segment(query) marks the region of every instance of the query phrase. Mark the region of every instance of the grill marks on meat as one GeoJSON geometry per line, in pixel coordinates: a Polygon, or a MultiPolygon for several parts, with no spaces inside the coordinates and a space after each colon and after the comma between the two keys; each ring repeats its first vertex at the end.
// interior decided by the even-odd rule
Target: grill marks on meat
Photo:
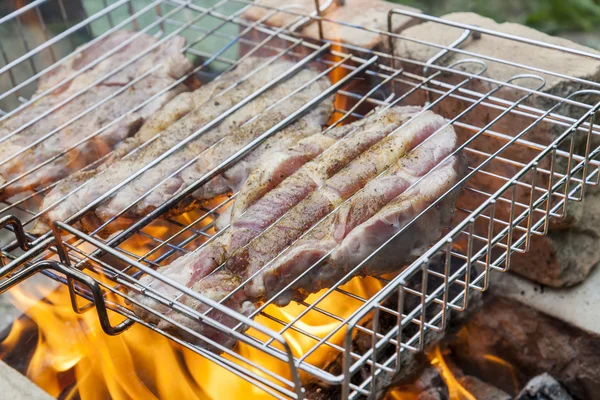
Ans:
{"type": "Polygon", "coordinates": [[[264,232],[235,253],[229,258],[226,265],[230,271],[250,277],[258,273],[245,287],[245,291],[249,298],[258,301],[265,298],[266,292],[264,279],[267,275],[259,272],[265,265],[318,221],[360,189],[369,181],[392,165],[400,158],[423,141],[444,124],[444,119],[430,112],[426,112],[392,134],[386,137],[326,181],[319,189],[314,191],[264,232]]]}
{"type": "MultiPolygon", "coordinates": [[[[127,209],[104,233],[109,233],[118,229],[150,211],[178,192],[182,190],[243,145],[275,124],[309,100],[322,93],[329,84],[327,78],[321,78],[263,114],[259,114],[277,101],[316,77],[317,73],[309,68],[283,82],[227,117],[217,126],[209,130],[127,184],[106,201],[82,219],[83,229],[90,231],[127,209]],[[206,150],[202,157],[182,171],[167,179],[166,178],[206,150]],[[165,179],[163,183],[153,189],[149,195],[138,201],[139,198],[165,179]],[[240,125],[258,115],[255,119],[245,125],[240,125]]],[[[206,101],[179,120],[169,126],[158,136],[133,153],[106,166],[105,173],[94,178],[83,188],[72,195],[48,215],[50,220],[63,219],[71,215],[79,206],[88,204],[117,185],[230,108],[290,68],[292,64],[287,61],[266,62],[262,59],[251,58],[239,66],[244,69],[252,71],[259,67],[266,66],[257,73],[251,73],[235,87],[210,101],[206,101]]],[[[316,126],[326,119],[325,115],[332,106],[332,100],[326,100],[302,119],[307,126],[316,126]]],[[[232,80],[228,78],[219,81],[231,84],[232,80]]],[[[182,212],[186,210],[185,206],[173,213],[182,212]]]]}
{"type": "Polygon", "coordinates": [[[45,196],[40,211],[51,209],[49,213],[42,215],[36,222],[31,233],[42,234],[48,231],[50,221],[57,220],[65,220],[105,193],[106,186],[94,184],[101,181],[100,174],[104,173],[107,168],[116,163],[131,152],[156,139],[158,134],[164,131],[177,121],[188,115],[191,111],[212,100],[216,95],[230,86],[232,81],[238,80],[244,75],[250,72],[255,66],[255,62],[240,64],[235,70],[222,75],[222,79],[216,80],[192,92],[180,93],[150,117],[133,137],[128,138],[119,145],[100,166],[83,170],[75,173],[64,179],[45,196]]]}
{"type": "MultiPolygon", "coordinates": [[[[284,152],[274,153],[266,158],[257,169],[253,171],[241,190],[246,198],[259,197],[258,193],[267,194],[257,204],[253,211],[265,209],[262,215],[268,219],[262,221],[265,227],[303,198],[297,197],[285,207],[280,207],[276,213],[268,214],[269,206],[278,198],[269,191],[284,179],[282,175],[291,176],[281,186],[279,190],[284,193],[293,189],[297,183],[297,176],[308,177],[315,176],[314,171],[320,171],[322,181],[344,166],[342,162],[348,163],[369,145],[377,143],[377,137],[374,133],[360,137],[366,130],[360,130],[366,123],[366,119],[352,124],[331,129],[325,134],[318,133],[302,140],[284,152]],[[304,170],[313,172],[300,175],[302,171],[292,175],[294,169],[298,171],[299,163],[305,164],[304,170]],[[316,153],[322,155],[311,163],[304,162],[315,157],[316,153]],[[334,144],[331,153],[320,154],[334,144]]],[[[208,275],[226,261],[230,253],[246,244],[250,240],[260,233],[260,231],[245,230],[245,219],[214,240],[205,244],[201,249],[180,258],[159,271],[167,277],[190,287],[204,278],[218,286],[217,278],[208,275]],[[232,244],[232,236],[237,240],[232,244]]],[[[156,281],[153,288],[169,298],[177,297],[178,291],[169,285],[156,281]]],[[[162,312],[167,312],[168,308],[144,296],[135,296],[137,300],[162,312]]],[[[398,119],[403,112],[407,114],[400,119],[407,120],[410,112],[414,112],[415,108],[403,108],[392,113],[398,119]]],[[[158,322],[159,319],[139,308],[135,312],[149,321],[158,322]]],[[[146,275],[141,281],[145,286],[154,279],[146,275]]],[[[253,216],[252,212],[243,215],[253,216]]],[[[251,204],[247,199],[245,204],[251,204]]],[[[224,276],[220,273],[217,277],[224,276]]]]}
{"type": "MultiPolygon", "coordinates": [[[[379,142],[391,132],[409,119],[415,108],[394,108],[374,117],[366,122],[358,122],[353,130],[352,124],[332,130],[331,137],[349,135],[327,148],[318,158],[305,164],[276,187],[269,191],[232,222],[230,245],[231,254],[246,244],[289,210],[303,200],[316,189],[324,185],[326,181],[371,147],[379,142]]],[[[268,187],[272,184],[267,179],[264,185],[268,187]]],[[[254,190],[260,191],[262,186],[258,185],[254,190]]]]}
{"type": "MultiPolygon", "coordinates": [[[[438,167],[445,172],[441,175],[437,170],[431,173],[435,179],[428,176],[424,178],[425,184],[417,183],[416,188],[404,193],[407,188],[415,183],[454,151],[457,145],[457,137],[451,127],[446,127],[398,162],[384,174],[371,181],[359,192],[297,242],[257,276],[263,286],[267,299],[272,297],[318,262],[333,252],[326,262],[315,266],[289,290],[276,298],[275,303],[281,306],[287,305],[292,299],[303,300],[310,294],[336,283],[377,248],[376,243],[383,244],[384,240],[404,225],[400,222],[388,224],[385,229],[378,225],[373,229],[374,222],[366,222],[384,207],[396,210],[394,204],[400,202],[406,205],[405,197],[411,201],[411,207],[404,213],[403,218],[415,217],[417,209],[430,204],[435,198],[424,197],[419,200],[419,194],[434,184],[431,189],[440,196],[454,183],[460,174],[456,173],[450,175],[452,168],[438,167]],[[442,182],[440,176],[447,177],[446,181],[442,182]],[[372,240],[374,235],[379,240],[372,240]]],[[[393,266],[397,270],[408,261],[414,252],[406,254],[399,253],[390,254],[393,266]]],[[[431,234],[423,236],[423,243],[428,244],[440,234],[442,223],[428,225],[431,234]]],[[[394,270],[380,270],[379,263],[369,270],[363,268],[356,274],[367,275],[381,275],[394,270]]],[[[391,212],[383,211],[374,220],[379,222],[392,220],[391,212]]],[[[442,207],[442,211],[435,215],[442,216],[452,215],[454,201],[450,201],[451,207],[442,207]]],[[[447,223],[447,219],[442,217],[440,222],[447,223]]],[[[405,246],[410,250],[411,246],[405,246]]]]}
{"type": "MultiPolygon", "coordinates": [[[[61,103],[108,73],[143,53],[157,43],[158,39],[148,35],[142,34],[130,43],[106,59],[100,62],[3,122],[0,128],[0,138],[5,138],[0,148],[0,160],[0,183],[10,183],[0,194],[0,199],[5,199],[29,189],[36,189],[60,179],[96,161],[112,151],[120,142],[137,131],[144,120],[151,116],[164,104],[185,88],[179,85],[161,95],[137,111],[128,115],[93,138],[87,140],[65,154],[60,154],[106,125],[160,92],[181,77],[191,68],[191,64],[182,53],[185,42],[183,37],[176,36],[153,49],[136,61],[61,106],[61,103]],[[58,106],[54,111],[34,123],[34,119],[58,106]],[[148,74],[127,88],[122,88],[146,73],[148,74]],[[24,125],[24,129],[10,137],[10,133],[24,125]],[[23,176],[30,168],[42,166],[35,171],[23,176]],[[83,115],[67,126],[61,127],[79,115],[83,115]],[[41,138],[56,130],[58,130],[46,139],[41,138]],[[20,152],[28,146],[33,146],[28,150],[20,152]],[[87,110],[102,102],[91,111],[87,110]]],[[[37,95],[68,78],[125,41],[133,38],[135,32],[121,31],[108,36],[58,67],[39,81],[37,95]]]]}

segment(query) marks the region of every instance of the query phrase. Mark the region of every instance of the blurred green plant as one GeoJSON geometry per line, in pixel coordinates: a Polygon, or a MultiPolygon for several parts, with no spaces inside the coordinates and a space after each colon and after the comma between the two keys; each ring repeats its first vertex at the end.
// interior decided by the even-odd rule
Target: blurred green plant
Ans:
{"type": "Polygon", "coordinates": [[[490,0],[390,0],[397,3],[419,8],[428,13],[438,15],[459,11],[471,11],[494,19],[499,22],[510,21],[525,24],[548,33],[553,34],[570,31],[591,31],[600,29],[600,0],[504,0],[500,1],[490,0]]]}
{"type": "Polygon", "coordinates": [[[600,27],[600,0],[539,0],[539,9],[535,12],[529,14],[526,20],[527,24],[550,33],[554,33],[571,30],[577,30],[590,31],[600,27]]]}

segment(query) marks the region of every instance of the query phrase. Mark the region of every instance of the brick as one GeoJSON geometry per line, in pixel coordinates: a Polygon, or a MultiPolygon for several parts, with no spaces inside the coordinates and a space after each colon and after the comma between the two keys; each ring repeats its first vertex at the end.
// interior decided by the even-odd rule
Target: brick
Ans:
{"type": "MultiPolygon", "coordinates": [[[[590,224],[590,214],[600,207],[600,195],[586,196],[586,202],[569,205],[567,220],[552,220],[549,237],[533,237],[532,251],[524,255],[513,255],[511,267],[513,271],[544,284],[557,287],[573,285],[583,281],[600,259],[600,250],[576,251],[583,246],[573,246],[573,243],[588,244],[600,237],[600,223],[590,224]]],[[[555,50],[542,48],[483,34],[478,39],[473,35],[458,48],[474,53],[596,82],[600,81],[600,61],[555,50]]],[[[449,20],[596,54],[600,53],[562,38],[553,37],[524,26],[512,23],[499,23],[473,13],[454,13],[441,17],[449,20]]],[[[488,66],[484,76],[501,81],[505,81],[519,74],[539,74],[547,81],[541,92],[563,97],[590,86],[566,78],[543,74],[517,67],[484,60],[488,66]]],[[[403,36],[442,45],[450,45],[464,30],[432,22],[428,22],[404,30],[403,36]]],[[[545,120],[525,134],[521,139],[546,147],[565,131],[565,127],[545,120]]],[[[439,52],[438,48],[399,39],[395,44],[395,56],[425,62],[439,52]]],[[[489,130],[514,137],[532,123],[532,118],[511,113],[493,125],[489,130]]],[[[481,129],[501,112],[486,106],[478,106],[459,120],[481,129]]],[[[499,156],[527,165],[540,151],[525,145],[513,144],[499,156]]],[[[487,193],[493,193],[506,181],[478,173],[468,184],[487,193]]],[[[450,98],[442,101],[434,110],[451,119],[472,103],[450,98]]],[[[487,136],[480,136],[469,147],[491,154],[507,142],[487,136]]],[[[507,178],[515,176],[522,166],[493,160],[486,170],[507,178]]],[[[533,95],[522,104],[545,111],[557,102],[541,95],[533,95]]],[[[468,83],[466,88],[484,94],[498,85],[477,79],[468,83]]],[[[513,88],[503,88],[494,95],[513,102],[527,93],[513,88]]],[[[585,111],[582,107],[569,105],[558,108],[557,113],[577,119],[585,111]]],[[[460,59],[476,57],[452,52],[436,63],[447,66],[460,59]]],[[[474,210],[485,198],[481,196],[463,196],[464,208],[474,210]]],[[[584,133],[577,133],[574,154],[584,155],[586,137],[584,133]]],[[[509,221],[509,207],[498,202],[495,216],[504,221],[509,221]]],[[[517,187],[516,200],[529,205],[530,189],[517,187]]],[[[444,74],[437,79],[453,84],[463,80],[465,76],[444,74]]],[[[406,62],[402,65],[412,73],[423,75],[423,67],[406,62]]],[[[520,79],[516,84],[533,89],[539,83],[530,79],[520,79]]],[[[412,104],[421,104],[427,100],[423,90],[419,94],[411,97],[412,104]]],[[[537,186],[546,188],[548,184],[548,175],[537,174],[537,186]]],[[[592,96],[578,96],[576,100],[590,104],[597,102],[600,98],[592,96]]],[[[486,157],[468,154],[472,166],[480,164],[486,157]]],[[[556,170],[566,172],[566,158],[558,157],[556,170]]],[[[457,129],[462,138],[472,137],[473,133],[463,129],[457,129]]],[[[550,156],[540,162],[540,168],[550,168],[550,156]]],[[[460,68],[474,73],[475,66],[463,64],[460,68]]],[[[568,141],[560,148],[568,151],[568,141]]],[[[530,174],[522,182],[531,183],[530,174]]]]}
{"type": "MultiPolygon", "coordinates": [[[[600,81],[600,61],[554,50],[534,46],[483,34],[480,39],[474,39],[474,34],[458,48],[471,52],[513,62],[593,81],[600,81]]],[[[596,54],[600,53],[594,50],[562,38],[554,37],[525,26],[513,23],[497,23],[491,19],[472,13],[453,13],[441,17],[447,20],[480,27],[526,38],[596,54]]],[[[428,22],[410,28],[403,32],[403,36],[447,46],[459,37],[464,30],[432,22],[428,22]]],[[[399,55],[415,60],[425,62],[438,53],[441,49],[404,40],[398,40],[395,49],[399,55]]],[[[582,84],[572,83],[567,79],[546,74],[541,74],[546,80],[546,84],[542,91],[561,96],[567,95],[578,89],[582,84]]],[[[485,60],[489,66],[484,75],[501,81],[505,81],[518,74],[526,73],[539,74],[533,71],[528,71],[522,68],[485,60]]],[[[459,59],[474,57],[471,55],[452,53],[442,59],[442,64],[447,65],[459,59]]]]}
{"type": "MultiPolygon", "coordinates": [[[[600,389],[600,355],[598,351],[600,344],[600,337],[596,334],[588,332],[538,310],[529,303],[495,295],[485,297],[484,306],[463,326],[463,330],[450,347],[458,365],[466,365],[478,372],[478,376],[484,380],[489,376],[492,380],[498,376],[498,369],[490,368],[491,364],[488,358],[481,355],[490,354],[499,357],[512,365],[518,379],[523,382],[539,374],[548,373],[561,382],[573,397],[579,399],[596,399],[600,389]]],[[[585,318],[593,318],[593,314],[588,314],[585,318]]],[[[573,307],[565,307],[566,311],[573,307]]]]}
{"type": "MultiPolygon", "coordinates": [[[[279,0],[257,0],[254,4],[270,7],[287,10],[305,15],[309,15],[315,11],[315,4],[314,0],[294,0],[287,2],[282,2],[279,0]]],[[[299,15],[283,12],[276,13],[264,22],[270,26],[279,27],[291,24],[299,18],[299,15]]],[[[255,6],[252,6],[245,11],[243,15],[244,18],[252,21],[256,21],[272,13],[272,9],[255,6]]]]}
{"type": "MultiPolygon", "coordinates": [[[[375,0],[346,0],[345,6],[336,7],[326,13],[325,17],[333,20],[346,22],[366,28],[388,31],[387,19],[388,13],[391,9],[399,9],[407,11],[421,12],[417,9],[385,1],[375,0]]],[[[323,25],[323,34],[325,39],[332,40],[339,40],[344,43],[363,48],[370,49],[378,48],[388,40],[387,36],[325,21],[323,25]]],[[[401,15],[394,15],[393,20],[393,28],[395,33],[399,33],[405,29],[418,23],[417,19],[401,15]]],[[[305,28],[302,33],[312,38],[319,38],[318,24],[314,23],[305,28]]]]}
{"type": "MultiPolygon", "coordinates": [[[[368,28],[388,31],[387,16],[390,10],[396,8],[415,12],[419,12],[418,9],[380,0],[346,0],[345,5],[340,7],[335,1],[322,15],[329,19],[353,24],[368,28]]],[[[344,43],[369,49],[378,48],[386,38],[379,34],[324,21],[323,26],[324,39],[332,40],[339,39],[344,43]]],[[[315,2],[311,0],[294,0],[286,4],[286,8],[303,14],[309,15],[315,11],[315,2]]],[[[279,27],[289,25],[299,17],[296,15],[283,12],[279,12],[264,22],[270,26],[279,27]]],[[[413,18],[398,15],[394,19],[393,29],[397,33],[419,22],[413,18]]],[[[251,7],[244,14],[244,18],[255,21],[266,16],[271,10],[259,7],[251,7]]],[[[301,34],[315,40],[319,39],[319,31],[317,22],[312,22],[302,29],[301,34]]],[[[276,0],[261,0],[256,3],[266,6],[282,8],[281,2],[276,0]]],[[[323,5],[326,0],[320,1],[323,5]]]]}

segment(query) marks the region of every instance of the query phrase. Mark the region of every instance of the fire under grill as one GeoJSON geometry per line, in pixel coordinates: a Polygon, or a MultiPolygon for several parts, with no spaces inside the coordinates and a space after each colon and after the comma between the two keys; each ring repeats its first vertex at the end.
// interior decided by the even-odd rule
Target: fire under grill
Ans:
{"type": "MultiPolygon", "coordinates": [[[[24,111],[61,87],[61,81],[32,97],[40,79],[51,74],[76,54],[123,28],[158,39],[139,58],[176,35],[187,37],[184,53],[195,64],[192,70],[118,118],[125,118],[178,84],[205,84],[252,56],[292,61],[289,69],[132,174],[44,234],[31,235],[32,226],[52,208],[74,195],[76,188],[44,210],[41,201],[57,182],[5,200],[0,206],[3,236],[11,238],[1,250],[0,287],[2,293],[37,272],[68,285],[75,312],[97,312],[104,332],[115,336],[136,323],[155,330],[280,398],[303,398],[305,386],[313,382],[341,386],[344,399],[375,395],[378,380],[400,371],[405,354],[423,350],[428,332],[444,330],[452,311],[465,311],[472,291],[486,291],[492,271],[507,271],[513,258],[528,250],[532,236],[546,234],[554,218],[565,218],[569,202],[582,200],[587,186],[597,186],[600,126],[594,124],[600,85],[591,81],[479,53],[460,46],[484,36],[498,38],[507,48],[515,44],[600,62],[598,55],[402,10],[389,11],[387,31],[327,19],[326,9],[340,4],[316,4],[316,11],[285,7],[280,9],[241,0],[223,0],[209,7],[190,1],[105,1],[97,11],[75,18],[60,0],[37,0],[0,19],[1,26],[21,39],[16,57],[2,42],[3,65],[0,70],[2,121],[24,111]],[[245,287],[246,280],[221,302],[215,302],[162,275],[156,269],[215,240],[223,231],[215,232],[215,220],[235,201],[236,193],[215,198],[177,217],[168,213],[203,185],[235,163],[267,139],[333,95],[335,110],[325,130],[360,119],[371,111],[398,105],[421,105],[442,115],[453,126],[462,142],[459,148],[469,159],[468,173],[459,183],[463,188],[454,220],[435,244],[398,274],[374,278],[355,278],[356,272],[392,240],[367,257],[333,287],[282,309],[274,305],[277,296],[261,304],[249,318],[230,310],[223,302],[245,287]],[[146,215],[123,226],[121,217],[165,182],[166,178],[91,232],[85,233],[78,224],[88,213],[152,167],[159,165],[236,111],[309,66],[331,79],[332,85],[146,215]],[[394,24],[398,17],[410,17],[419,22],[432,22],[462,32],[451,45],[445,46],[395,33],[394,24]],[[297,33],[310,24],[319,24],[321,31],[341,27],[382,38],[378,49],[364,49],[339,40],[313,38],[297,33]],[[160,305],[202,322],[239,342],[242,349],[231,350],[190,329],[148,304],[160,305]],[[171,332],[137,317],[132,310],[133,304],[216,349],[216,353],[173,336],[171,332]],[[404,42],[435,49],[435,56],[424,62],[398,54],[397,43],[404,42]],[[52,32],[44,16],[51,7],[60,11],[61,32],[52,32]],[[520,71],[509,79],[500,81],[487,73],[493,65],[520,71]],[[568,82],[566,95],[545,91],[548,81],[558,79],[568,82]],[[232,329],[207,314],[215,309],[239,322],[232,329]],[[202,313],[181,302],[187,296],[207,305],[211,310],[202,313]],[[158,282],[173,288],[179,295],[168,299],[155,289],[158,282]],[[269,24],[270,18],[283,14],[291,21],[278,28],[269,24]],[[252,9],[261,9],[265,16],[252,21],[244,17],[252,9]],[[308,329],[316,316],[325,320],[325,329],[308,329]],[[142,304],[134,292],[156,301],[142,304]],[[442,61],[456,55],[458,59],[448,64],[442,61]],[[269,367],[275,361],[283,366],[276,370],[269,367]],[[32,25],[40,30],[36,34],[26,28],[32,25]]],[[[1,191],[60,157],[76,157],[81,143],[72,143],[58,154],[29,167],[19,176],[2,184],[1,191]]],[[[101,105],[95,103],[38,139],[43,143],[101,105]]],[[[137,60],[131,59],[80,90],[83,94],[137,60]]],[[[78,102],[79,92],[35,117],[42,121],[70,102],[78,102]]],[[[428,212],[433,212],[445,196],[441,196],[394,236],[401,235],[428,212]]],[[[90,141],[118,121],[109,120],[81,141],[90,141]]],[[[24,124],[5,134],[0,141],[20,134],[24,124]]],[[[205,153],[201,153],[169,176],[180,172],[205,153]]],[[[122,89],[99,101],[104,103],[120,94],[122,89]]],[[[246,76],[223,90],[234,90],[246,76]]],[[[286,95],[265,111],[288,99],[286,95]]],[[[250,74],[261,74],[262,65],[250,74]]],[[[323,258],[306,270],[307,275],[323,258]]]]}

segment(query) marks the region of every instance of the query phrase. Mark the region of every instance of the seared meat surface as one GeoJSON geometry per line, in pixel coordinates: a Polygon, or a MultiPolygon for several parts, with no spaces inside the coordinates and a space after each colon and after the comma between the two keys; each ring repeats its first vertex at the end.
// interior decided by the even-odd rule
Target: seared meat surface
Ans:
{"type": "MultiPolygon", "coordinates": [[[[233,71],[223,75],[222,79],[218,79],[192,92],[181,93],[171,100],[149,118],[135,135],[121,143],[103,164],[96,168],[83,170],[73,174],[63,180],[45,196],[41,210],[51,210],[39,218],[32,232],[40,235],[49,229],[48,222],[55,220],[64,220],[82,209],[95,199],[103,195],[106,187],[93,185],[96,181],[101,181],[101,177],[111,165],[117,163],[131,152],[156,139],[164,131],[177,121],[188,115],[192,111],[207,102],[230,86],[232,81],[236,80],[248,73],[256,65],[253,63],[246,63],[241,65],[233,71]]],[[[181,128],[193,129],[195,127],[181,124],[181,128]]]]}
{"type": "MultiPolygon", "coordinates": [[[[263,293],[260,298],[271,298],[298,277],[310,269],[308,273],[289,290],[276,298],[276,303],[281,306],[287,305],[292,298],[303,300],[309,294],[330,286],[344,277],[349,270],[363,260],[397,230],[403,224],[391,221],[395,218],[381,208],[395,208],[393,204],[405,201],[399,198],[413,195],[412,210],[407,211],[408,217],[416,215],[417,210],[431,203],[435,197],[417,201],[417,194],[425,189],[441,195],[456,182],[457,173],[452,176],[452,167],[441,176],[447,176],[446,181],[432,184],[441,178],[437,170],[430,174],[439,178],[427,177],[424,184],[420,183],[408,193],[404,193],[407,189],[449,156],[457,145],[457,139],[452,127],[446,127],[416,149],[401,159],[384,174],[372,180],[360,191],[299,240],[280,257],[265,268],[253,279],[253,283],[259,287],[257,293],[263,293]],[[312,266],[320,260],[330,255],[326,264],[312,266]],[[371,218],[375,219],[371,222],[367,222],[371,218]]],[[[394,256],[386,264],[393,264],[391,268],[383,268],[385,258],[375,265],[369,264],[373,268],[361,268],[358,275],[380,275],[391,272],[395,268],[408,262],[416,251],[387,253],[394,256]]],[[[437,212],[438,216],[451,216],[453,212],[452,207],[444,207],[445,212],[437,212]]],[[[434,236],[441,232],[435,224],[428,227],[434,236]]],[[[463,164],[457,158],[455,169],[460,172],[463,164]]],[[[449,222],[446,217],[442,219],[445,223],[449,222]]],[[[448,168],[440,167],[444,172],[448,168]]],[[[431,239],[423,242],[430,243],[431,239]]]]}
{"type": "Polygon", "coordinates": [[[369,135],[362,135],[362,126],[367,122],[367,118],[349,125],[333,128],[322,134],[316,134],[301,141],[294,146],[279,152],[275,152],[263,158],[256,168],[250,173],[245,183],[238,193],[231,214],[235,220],[258,200],[307,163],[315,158],[335,144],[333,148],[325,155],[318,160],[304,167],[305,174],[309,174],[308,170],[313,170],[318,174],[328,177],[339,169],[341,165],[356,156],[364,148],[372,143],[369,135]],[[347,159],[335,162],[334,157],[344,157],[347,159]],[[337,140],[350,136],[336,144],[337,140]]]}
{"type": "MultiPolygon", "coordinates": [[[[384,122],[377,131],[384,131],[383,137],[374,145],[327,180],[319,182],[318,187],[269,227],[233,254],[227,261],[226,265],[232,272],[250,277],[258,273],[267,263],[298,238],[308,229],[364,186],[368,182],[389,167],[441,126],[444,119],[419,117],[403,128],[391,134],[406,118],[406,114],[398,113],[396,126],[393,120],[384,122]]],[[[245,292],[250,298],[259,300],[265,297],[265,287],[260,283],[260,274],[245,287],[245,292]]],[[[370,127],[367,132],[373,132],[370,127]]],[[[392,112],[389,116],[396,116],[392,112]]]]}
{"type": "MultiPolygon", "coordinates": [[[[338,140],[333,143],[313,140],[313,148],[301,142],[290,149],[270,155],[253,171],[241,191],[243,203],[234,206],[229,228],[197,250],[158,271],[199,293],[244,315],[250,315],[261,302],[272,300],[279,305],[286,305],[292,300],[303,300],[310,294],[335,284],[351,272],[351,276],[378,275],[398,271],[417,257],[442,234],[442,229],[450,223],[460,189],[458,183],[466,173],[466,162],[460,153],[453,155],[458,145],[456,134],[443,118],[429,111],[398,107],[379,112],[359,122],[329,131],[338,140]],[[371,253],[403,229],[401,234],[359,270],[352,270],[371,253]],[[414,219],[440,197],[444,198],[430,211],[414,219]],[[274,183],[268,179],[281,170],[283,177],[274,183]],[[302,274],[303,278],[286,288],[302,274]]],[[[236,340],[214,328],[136,294],[137,299],[213,342],[202,341],[136,307],[135,312],[145,319],[157,323],[158,327],[217,352],[235,346],[236,340]]],[[[180,302],[207,315],[227,328],[237,325],[238,321],[187,295],[179,296],[179,291],[156,281],[153,288],[170,299],[178,298],[180,302]]]]}
{"type": "Polygon", "coordinates": [[[78,73],[75,77],[0,123],[0,185],[6,185],[0,192],[0,199],[5,199],[27,190],[35,190],[59,180],[89,165],[109,153],[122,141],[136,132],[145,120],[155,113],[174,96],[186,88],[181,84],[161,94],[135,112],[126,113],[164,90],[185,74],[193,66],[182,53],[185,42],[184,37],[176,36],[157,46],[158,39],[145,34],[135,38],[136,32],[120,31],[114,33],[72,57],[48,74],[41,78],[35,96],[39,96],[49,89],[78,73]],[[129,40],[133,41],[94,65],[89,65],[129,40]],[[105,78],[106,74],[123,66],[119,71],[105,78]],[[102,127],[101,132],[90,138],[102,127]],[[85,89],[96,82],[95,86],[85,89]]]}
{"type": "MultiPolygon", "coordinates": [[[[151,211],[187,187],[235,152],[325,90],[330,81],[324,77],[315,80],[317,72],[311,69],[305,69],[250,102],[223,120],[220,124],[204,133],[156,165],[147,169],[137,178],[125,185],[81,220],[82,228],[90,232],[107,221],[114,220],[103,232],[108,233],[118,230],[151,211]],[[284,101],[270,108],[275,102],[289,96],[284,101]]],[[[146,134],[134,138],[125,150],[136,149],[125,157],[113,159],[102,168],[102,174],[96,174],[83,186],[47,214],[49,220],[60,220],[65,219],[113,188],[191,135],[224,112],[289,69],[293,64],[288,61],[269,60],[253,58],[243,63],[235,70],[218,80],[187,95],[194,100],[194,108],[183,117],[177,120],[164,114],[163,120],[176,121],[151,138],[146,134]],[[240,76],[244,78],[237,86],[229,88],[240,76]],[[224,85],[229,90],[220,93],[224,85]]],[[[193,194],[191,203],[182,204],[173,214],[184,212],[197,203],[230,190],[240,184],[248,170],[256,160],[256,155],[292,142],[321,129],[332,110],[332,99],[326,99],[292,125],[273,136],[242,160],[241,167],[235,166],[193,194]]],[[[62,192],[71,191],[75,183],[64,186],[62,192]]],[[[159,130],[153,125],[147,128],[154,134],[159,130]]],[[[83,181],[88,180],[91,176],[83,176],[83,181]]],[[[140,132],[147,132],[145,125],[140,132]]]]}
{"type": "MultiPolygon", "coordinates": [[[[236,218],[231,228],[218,238],[208,243],[199,250],[177,260],[169,266],[161,269],[162,274],[190,287],[211,273],[233,253],[258,235],[275,220],[283,215],[334,174],[405,121],[417,110],[413,108],[397,108],[389,111],[380,116],[374,116],[349,125],[334,128],[325,134],[315,134],[301,141],[285,151],[268,156],[251,174],[238,195],[234,207],[241,215],[236,218]],[[248,199],[255,198],[253,205],[248,199]],[[241,199],[243,204],[237,204],[241,199]]],[[[177,291],[167,285],[155,282],[156,288],[165,295],[176,295],[177,291]]],[[[168,310],[152,300],[139,296],[140,301],[167,311],[168,310]]],[[[152,279],[146,276],[144,283],[149,283],[152,279]]]]}
{"type": "MultiPolygon", "coordinates": [[[[352,230],[341,242],[331,255],[329,268],[340,269],[332,276],[325,274],[315,277],[313,290],[330,286],[331,282],[337,282],[352,268],[391,239],[390,243],[384,247],[362,267],[358,274],[364,276],[375,276],[399,271],[399,266],[409,263],[424,253],[433,242],[438,239],[443,228],[449,225],[456,210],[456,202],[462,188],[459,183],[467,172],[466,158],[462,155],[455,155],[425,176],[412,187],[389,203],[369,219],[352,230]],[[429,210],[424,211],[440,198],[443,199],[429,210]],[[393,237],[405,228],[400,235],[393,237]]],[[[299,293],[299,299],[306,295],[299,293]]]]}

